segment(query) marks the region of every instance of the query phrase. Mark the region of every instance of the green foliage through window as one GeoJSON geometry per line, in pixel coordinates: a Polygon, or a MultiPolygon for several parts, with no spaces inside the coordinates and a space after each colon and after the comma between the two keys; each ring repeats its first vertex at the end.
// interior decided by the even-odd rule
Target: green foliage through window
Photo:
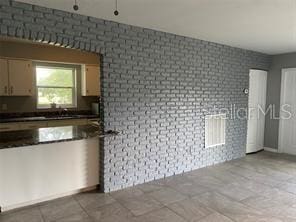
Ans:
{"type": "Polygon", "coordinates": [[[36,66],[36,76],[38,99],[38,107],[49,107],[53,103],[57,104],[57,106],[75,106],[75,68],[58,67],[36,66]]]}

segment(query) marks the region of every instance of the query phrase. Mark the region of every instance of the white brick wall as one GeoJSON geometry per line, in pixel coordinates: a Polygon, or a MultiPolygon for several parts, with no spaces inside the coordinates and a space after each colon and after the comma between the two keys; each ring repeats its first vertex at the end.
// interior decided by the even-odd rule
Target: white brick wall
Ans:
{"type": "Polygon", "coordinates": [[[248,69],[253,68],[269,69],[270,57],[262,54],[218,44],[156,31],[103,20],[7,0],[0,0],[0,35],[18,37],[26,39],[47,41],[102,54],[102,91],[104,106],[104,119],[105,129],[115,129],[121,131],[122,135],[112,138],[107,138],[101,142],[104,147],[101,151],[101,182],[105,191],[115,190],[140,183],[240,157],[244,155],[245,151],[247,124],[246,120],[228,120],[226,131],[226,146],[204,149],[204,108],[209,108],[215,105],[220,108],[225,108],[235,103],[237,107],[247,107],[247,98],[243,93],[243,88],[248,87],[248,69]]]}

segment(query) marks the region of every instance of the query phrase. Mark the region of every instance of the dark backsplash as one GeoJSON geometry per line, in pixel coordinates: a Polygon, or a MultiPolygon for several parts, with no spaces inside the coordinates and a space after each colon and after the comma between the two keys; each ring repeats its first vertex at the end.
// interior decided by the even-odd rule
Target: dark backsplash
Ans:
{"type": "Polygon", "coordinates": [[[92,111],[88,110],[69,110],[65,111],[57,110],[55,111],[36,112],[12,113],[0,113],[0,119],[14,118],[23,117],[35,117],[44,116],[46,117],[63,115],[67,114],[68,115],[90,115],[92,111]]]}

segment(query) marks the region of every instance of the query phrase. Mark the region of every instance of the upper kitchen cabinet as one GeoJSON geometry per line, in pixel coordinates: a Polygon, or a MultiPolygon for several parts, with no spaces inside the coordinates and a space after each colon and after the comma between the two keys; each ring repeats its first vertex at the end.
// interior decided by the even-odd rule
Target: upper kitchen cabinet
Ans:
{"type": "Polygon", "coordinates": [[[87,64],[82,66],[82,82],[81,80],[82,85],[81,90],[82,88],[82,96],[100,96],[100,70],[99,65],[89,65],[87,64]]]}
{"type": "Polygon", "coordinates": [[[5,96],[9,95],[8,92],[8,84],[9,86],[8,77],[8,61],[5,59],[1,59],[0,57],[0,96],[5,96]]]}
{"type": "Polygon", "coordinates": [[[9,58],[8,62],[9,80],[9,92],[11,96],[32,96],[33,94],[33,74],[32,61],[28,60],[10,60],[9,58]]]}
{"type": "Polygon", "coordinates": [[[1,58],[0,61],[0,96],[31,96],[33,93],[33,74],[32,61],[28,60],[24,60],[8,59],[1,58]]]}

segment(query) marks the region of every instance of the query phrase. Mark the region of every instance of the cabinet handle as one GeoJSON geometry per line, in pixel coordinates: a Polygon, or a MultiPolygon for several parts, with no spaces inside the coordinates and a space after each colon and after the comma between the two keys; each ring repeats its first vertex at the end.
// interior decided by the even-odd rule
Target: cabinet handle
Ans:
{"type": "Polygon", "coordinates": [[[12,85],[11,88],[10,93],[13,94],[14,90],[12,85]]]}
{"type": "Polygon", "coordinates": [[[4,94],[6,94],[7,96],[8,92],[8,87],[6,85],[4,88],[4,94]]]}

